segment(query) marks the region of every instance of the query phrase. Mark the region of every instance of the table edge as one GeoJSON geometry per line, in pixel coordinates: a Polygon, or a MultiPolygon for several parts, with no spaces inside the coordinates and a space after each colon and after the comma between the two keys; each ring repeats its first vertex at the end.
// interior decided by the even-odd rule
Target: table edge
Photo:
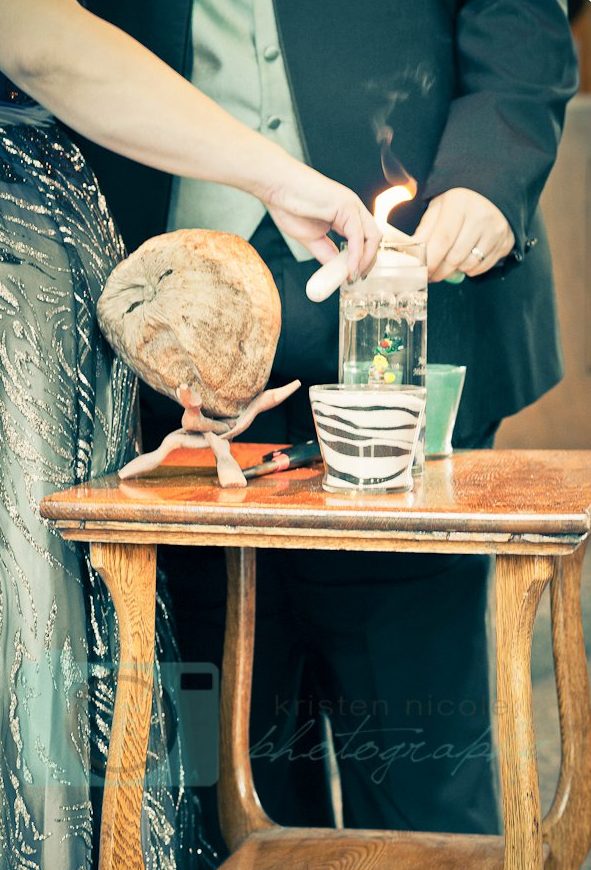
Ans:
{"type": "Polygon", "coordinates": [[[121,505],[82,506],[75,502],[53,501],[50,495],[40,502],[40,513],[43,518],[55,521],[70,522],[74,526],[82,522],[146,523],[155,527],[169,526],[174,524],[208,526],[222,526],[258,528],[278,527],[297,531],[311,529],[321,534],[325,531],[338,531],[344,534],[357,535],[362,532],[468,532],[498,534],[540,534],[544,535],[587,534],[591,529],[591,514],[587,511],[576,513],[521,514],[507,513],[416,512],[402,509],[373,511],[365,509],[355,511],[334,509],[329,512],[302,508],[287,509],[281,506],[266,507],[211,505],[190,508],[192,506],[166,507],[166,521],[159,519],[159,508],[154,505],[134,505],[133,510],[121,505]]]}
{"type": "Polygon", "coordinates": [[[159,544],[167,543],[194,546],[215,546],[279,548],[332,549],[379,551],[474,552],[563,555],[574,551],[587,539],[587,534],[540,535],[536,534],[489,533],[442,531],[437,532],[371,531],[349,531],[345,534],[335,529],[316,530],[311,528],[300,529],[273,527],[266,528],[179,524],[160,525],[128,522],[74,522],[57,520],[55,526],[66,539],[88,542],[141,543],[159,544]]]}

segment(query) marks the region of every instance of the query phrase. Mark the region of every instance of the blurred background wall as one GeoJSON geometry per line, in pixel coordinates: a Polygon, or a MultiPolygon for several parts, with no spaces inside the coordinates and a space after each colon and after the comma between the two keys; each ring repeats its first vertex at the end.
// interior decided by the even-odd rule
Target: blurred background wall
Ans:
{"type": "Polygon", "coordinates": [[[580,92],[569,105],[564,134],[557,161],[542,198],[542,205],[552,249],[565,365],[565,376],[561,383],[538,401],[503,423],[496,442],[498,447],[567,448],[591,448],[591,0],[573,0],[568,6],[579,57],[581,83],[580,92]]]}

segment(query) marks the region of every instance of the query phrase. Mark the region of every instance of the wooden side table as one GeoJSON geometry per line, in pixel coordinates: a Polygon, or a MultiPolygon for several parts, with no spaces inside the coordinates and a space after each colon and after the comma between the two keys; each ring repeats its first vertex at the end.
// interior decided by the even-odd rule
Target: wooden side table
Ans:
{"type": "MultiPolygon", "coordinates": [[[[157,543],[227,546],[229,595],[222,686],[220,804],[223,832],[233,853],[224,866],[230,870],[331,867],[358,870],[401,868],[504,867],[513,870],[533,870],[544,866],[569,870],[579,867],[591,845],[591,712],[579,597],[582,556],[591,523],[591,451],[468,451],[427,465],[425,476],[414,492],[377,497],[328,494],[321,490],[321,468],[300,469],[255,480],[244,490],[221,490],[216,483],[209,455],[178,452],[152,477],[121,482],[113,476],[45,498],[40,509],[68,539],[90,542],[93,562],[113,596],[121,634],[121,665],[127,678],[119,681],[108,761],[101,834],[100,868],[143,868],[140,844],[140,813],[151,703],[154,638],[155,559],[157,543]],[[255,551],[262,547],[496,554],[498,735],[503,797],[505,838],[378,831],[288,829],[277,826],[263,812],[253,785],[248,750],[255,597],[255,551]],[[543,821],[541,816],[532,715],[531,636],[539,599],[548,582],[551,586],[553,642],[560,716],[562,763],[554,804],[543,821]]],[[[243,466],[254,463],[271,445],[235,445],[234,451],[243,466]]]]}

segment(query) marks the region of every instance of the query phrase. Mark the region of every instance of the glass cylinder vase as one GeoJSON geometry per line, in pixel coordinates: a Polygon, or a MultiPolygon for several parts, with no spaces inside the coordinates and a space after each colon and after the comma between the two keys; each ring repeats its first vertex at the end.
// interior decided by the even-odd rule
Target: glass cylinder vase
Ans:
{"type": "MultiPolygon", "coordinates": [[[[428,280],[425,245],[421,243],[402,243],[383,241],[380,246],[374,267],[366,278],[340,287],[339,382],[348,385],[371,385],[390,384],[423,387],[425,383],[427,351],[427,292],[428,280]]],[[[415,457],[414,473],[421,473],[424,466],[424,428],[415,457]]]]}

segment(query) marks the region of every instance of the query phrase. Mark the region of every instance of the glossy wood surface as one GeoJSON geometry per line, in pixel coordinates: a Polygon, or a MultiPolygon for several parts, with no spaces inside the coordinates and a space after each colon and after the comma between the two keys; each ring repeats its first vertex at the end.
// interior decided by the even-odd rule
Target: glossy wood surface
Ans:
{"type": "Polygon", "coordinates": [[[117,615],[120,645],[115,703],[109,747],[101,819],[99,870],[143,870],[141,839],[141,811],[152,702],[155,631],[156,565],[156,548],[152,546],[113,544],[92,544],[90,559],[110,592],[117,615]]]}
{"type": "MultiPolygon", "coordinates": [[[[208,451],[177,451],[153,476],[121,481],[114,475],[45,498],[41,504],[42,515],[60,521],[60,527],[84,528],[79,524],[113,522],[153,524],[193,524],[202,527],[264,528],[304,530],[309,534],[404,531],[425,533],[457,531],[490,534],[586,535],[589,531],[591,506],[591,451],[462,451],[447,459],[428,462],[424,478],[417,481],[414,492],[376,496],[326,493],[321,488],[322,464],[251,480],[245,489],[221,489],[216,483],[213,459],[208,451]]],[[[253,464],[273,445],[236,445],[232,449],[243,467],[253,464]]]]}
{"type": "Polygon", "coordinates": [[[499,757],[502,788],[503,815],[505,835],[505,870],[539,870],[543,860],[542,825],[533,717],[531,670],[531,646],[534,622],[541,596],[553,573],[553,560],[547,557],[498,556],[496,563],[496,578],[497,718],[499,757]]]}
{"type": "Polygon", "coordinates": [[[250,761],[249,746],[250,703],[253,665],[256,589],[256,551],[249,548],[226,549],[227,579],[228,585],[222,678],[220,730],[220,774],[218,784],[218,806],[221,830],[230,851],[235,851],[248,835],[256,831],[273,828],[273,824],[264,812],[255,789],[250,761]]]}
{"type": "Polygon", "coordinates": [[[501,870],[503,866],[503,841],[501,837],[378,831],[310,829],[303,830],[276,828],[272,831],[251,835],[242,847],[223,864],[220,870],[308,870],[465,870],[472,867],[481,870],[501,870]]]}
{"type": "Polygon", "coordinates": [[[551,850],[549,868],[580,868],[591,847],[591,700],[580,599],[582,564],[586,546],[581,546],[573,555],[556,561],[554,573],[551,584],[552,633],[560,724],[561,748],[561,761],[560,776],[553,804],[543,822],[544,839],[549,843],[551,850]]]}

